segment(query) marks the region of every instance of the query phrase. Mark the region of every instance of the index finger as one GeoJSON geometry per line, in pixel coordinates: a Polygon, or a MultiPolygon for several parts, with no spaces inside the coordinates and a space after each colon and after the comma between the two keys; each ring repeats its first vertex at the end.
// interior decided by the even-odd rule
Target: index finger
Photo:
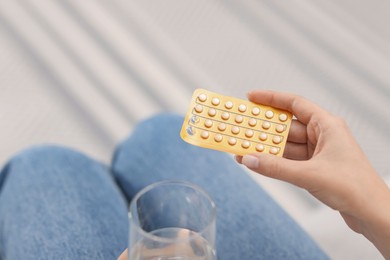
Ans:
{"type": "Polygon", "coordinates": [[[268,90],[255,90],[248,93],[248,99],[252,102],[277,108],[289,111],[296,116],[299,121],[307,125],[313,115],[320,115],[328,112],[314,103],[300,96],[288,93],[272,91],[268,90]]]}

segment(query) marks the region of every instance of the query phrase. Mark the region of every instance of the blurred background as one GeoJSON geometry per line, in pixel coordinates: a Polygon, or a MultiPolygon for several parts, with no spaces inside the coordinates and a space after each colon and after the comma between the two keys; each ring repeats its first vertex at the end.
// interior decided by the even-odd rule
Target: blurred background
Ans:
{"type": "MultiPolygon", "coordinates": [[[[109,164],[114,147],[129,134],[137,122],[162,111],[185,114],[193,89],[200,87],[227,95],[245,98],[246,92],[252,89],[269,89],[293,92],[307,97],[335,114],[345,118],[362,147],[379,173],[390,183],[390,166],[388,162],[390,139],[390,119],[388,108],[390,99],[390,2],[383,0],[364,1],[360,0],[291,0],[287,1],[235,0],[129,0],[62,1],[14,0],[0,2],[0,163],[4,164],[13,154],[30,145],[40,143],[53,143],[66,145],[82,151],[99,160],[109,164]]],[[[309,197],[306,192],[280,182],[252,175],[303,227],[333,259],[381,259],[375,248],[361,236],[350,231],[337,213],[309,197]]]]}

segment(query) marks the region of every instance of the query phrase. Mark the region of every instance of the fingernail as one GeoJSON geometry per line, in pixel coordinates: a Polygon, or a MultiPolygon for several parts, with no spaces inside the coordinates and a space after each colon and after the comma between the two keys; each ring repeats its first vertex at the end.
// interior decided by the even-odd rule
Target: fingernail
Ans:
{"type": "Polygon", "coordinates": [[[238,155],[234,155],[234,159],[235,159],[237,163],[242,164],[242,156],[238,155]]]}
{"type": "Polygon", "coordinates": [[[242,164],[243,164],[247,167],[251,169],[257,169],[259,165],[259,161],[257,157],[250,155],[244,155],[242,159],[242,164]]]}

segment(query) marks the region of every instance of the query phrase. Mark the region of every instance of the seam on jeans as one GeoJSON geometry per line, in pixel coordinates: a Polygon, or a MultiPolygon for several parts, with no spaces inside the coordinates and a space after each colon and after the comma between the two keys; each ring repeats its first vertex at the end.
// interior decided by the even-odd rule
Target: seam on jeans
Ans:
{"type": "Polygon", "coordinates": [[[11,162],[8,162],[0,172],[0,193],[1,195],[2,188],[5,182],[9,172],[11,166],[11,162]]]}
{"type": "MultiPolygon", "coordinates": [[[[0,172],[0,195],[1,197],[2,189],[3,187],[8,175],[10,171],[11,166],[11,162],[8,162],[3,168],[0,172]]],[[[3,232],[0,231],[0,255],[0,259],[6,259],[5,252],[4,248],[1,248],[3,245],[4,247],[4,242],[5,240],[3,236],[4,235],[3,232]]],[[[1,224],[0,226],[1,228],[1,224]]]]}

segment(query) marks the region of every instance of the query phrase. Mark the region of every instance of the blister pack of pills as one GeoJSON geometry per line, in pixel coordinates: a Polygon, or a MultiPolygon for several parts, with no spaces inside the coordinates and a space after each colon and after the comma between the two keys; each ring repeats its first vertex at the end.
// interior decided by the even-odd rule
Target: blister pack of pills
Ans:
{"type": "Polygon", "coordinates": [[[191,144],[203,147],[222,151],[239,155],[243,155],[258,152],[282,156],[284,151],[292,119],[292,114],[286,111],[271,107],[232,97],[225,96],[202,89],[196,89],[193,94],[189,109],[186,115],[180,134],[183,140],[191,144]]]}

